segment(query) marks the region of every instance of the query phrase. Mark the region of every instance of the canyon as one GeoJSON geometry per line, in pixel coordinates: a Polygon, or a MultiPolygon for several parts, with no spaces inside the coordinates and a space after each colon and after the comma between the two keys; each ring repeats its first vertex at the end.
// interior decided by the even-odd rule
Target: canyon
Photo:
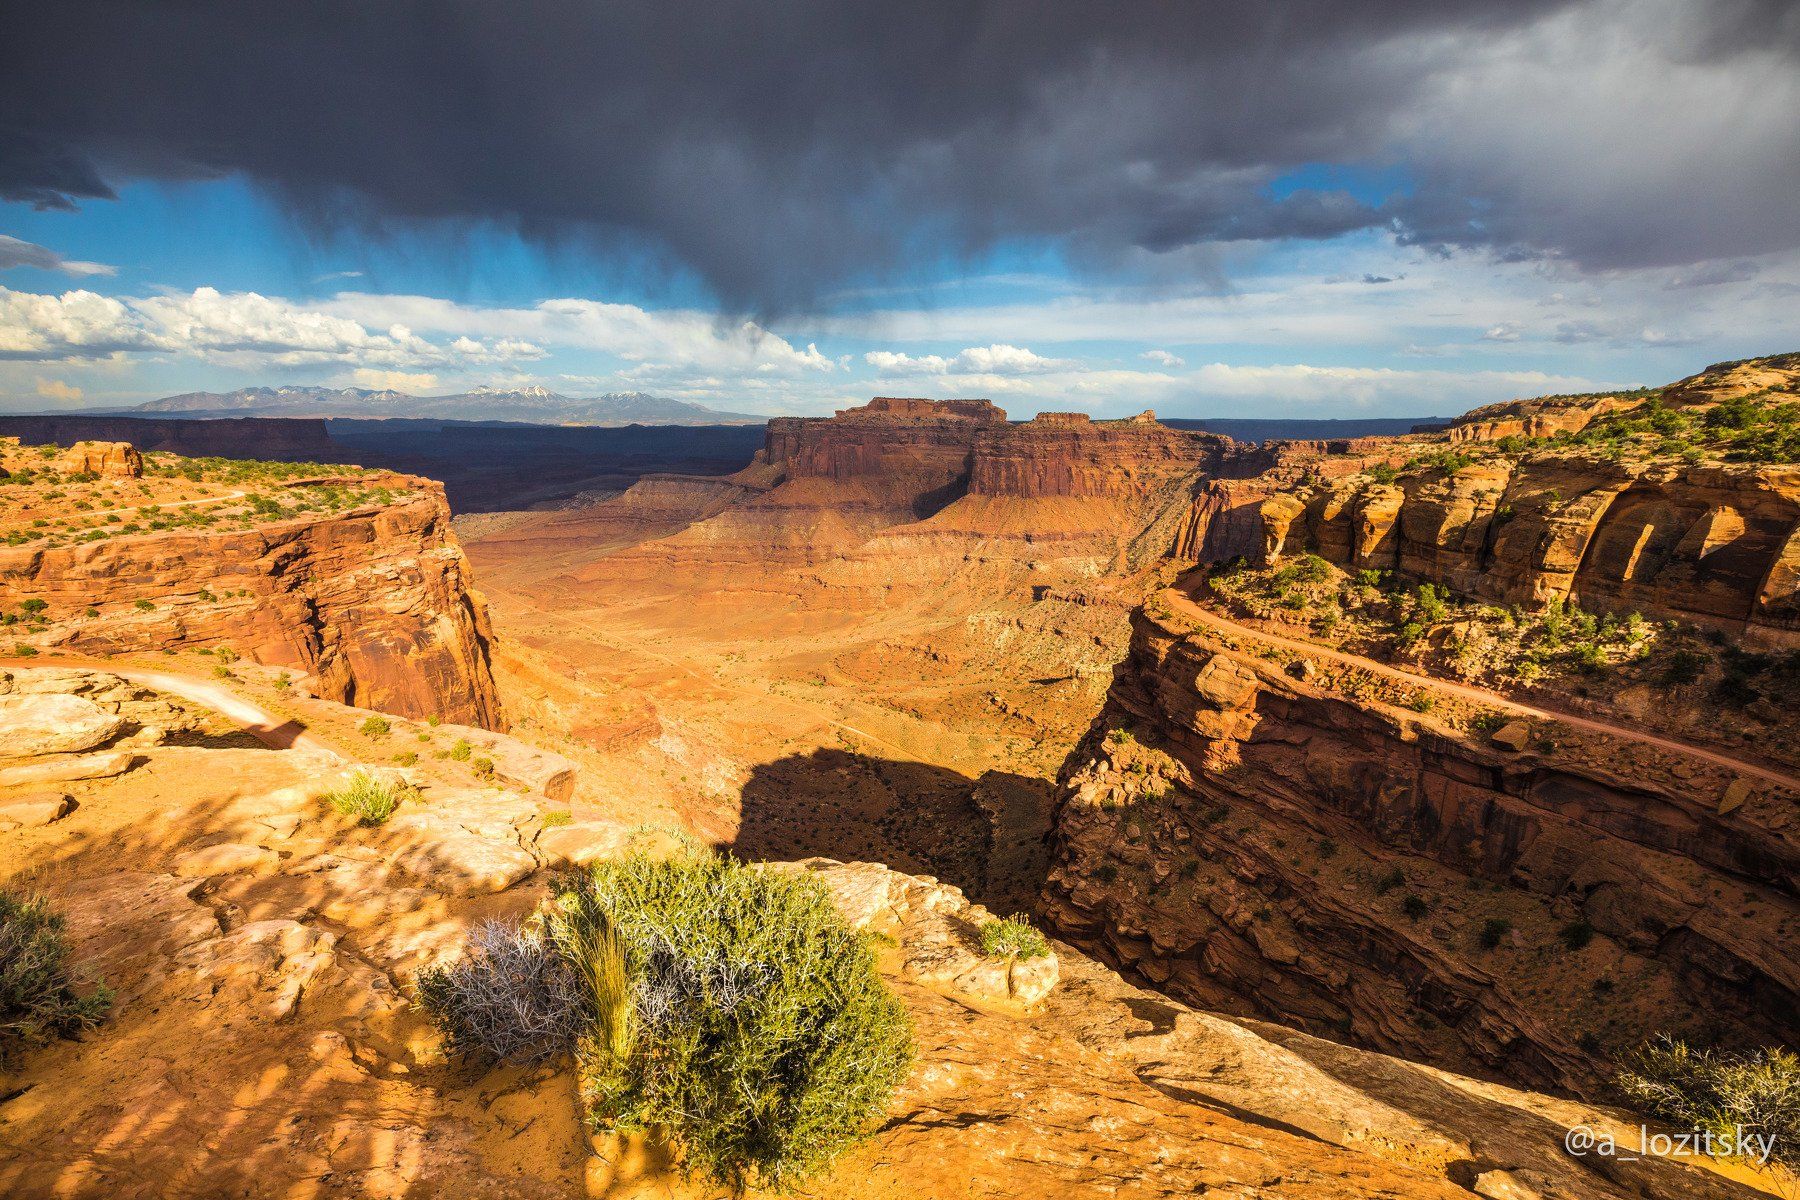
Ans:
{"type": "MultiPolygon", "coordinates": [[[[304,1194],[700,1194],[654,1165],[597,1154],[577,1126],[568,1071],[553,1064],[461,1076],[404,998],[409,979],[487,917],[526,913],[567,866],[694,841],[819,877],[848,918],[886,938],[881,967],[912,1017],[921,1058],[884,1124],[807,1195],[1753,1196],[1782,1180],[1711,1159],[1571,1157],[1561,1131],[1581,1123],[1635,1137],[1610,1085],[1616,1062],[1657,1033],[1726,1046],[1794,1044],[1800,997],[1800,797],[1782,705],[1696,720],[1739,638],[1774,683],[1794,636],[1800,470],[1765,448],[1800,389],[1800,360],[1786,356],[1719,366],[1652,394],[1548,398],[1473,412],[1438,433],[1253,444],[1158,423],[1049,413],[1015,423],[990,401],[881,398],[826,418],[774,418],[750,464],[730,474],[654,472],[591,499],[450,518],[441,486],[388,471],[188,481],[166,456],[108,476],[122,452],[76,462],[65,489],[126,513],[191,504],[216,524],[120,534],[87,509],[49,539],[23,506],[0,553],[0,607],[47,602],[12,625],[1,697],[74,697],[118,718],[75,753],[130,764],[22,797],[0,868],[68,899],[76,944],[126,989],[116,1025],[40,1052],[0,1114],[17,1194],[197,1194],[219,1179],[259,1196],[305,1175],[304,1194]],[[1422,652],[1486,619],[1527,622],[1568,607],[1648,623],[1634,644],[1711,647],[1697,683],[1627,686],[1628,664],[1548,672],[1528,687],[1444,672],[1422,652]],[[1227,573],[1274,581],[1287,566],[1354,598],[1347,625],[1449,593],[1459,606],[1406,650],[1346,641],[1305,609],[1244,610],[1227,573]],[[354,764],[403,777],[424,799],[388,826],[358,830],[332,817],[320,797],[354,764]],[[182,1114],[251,1077],[291,1083],[236,1099],[220,1133],[196,1149],[161,1127],[121,1128],[104,1094],[182,1114]],[[983,963],[966,930],[1006,912],[1029,912],[1054,938],[1053,968],[983,963]],[[160,1074],[108,1040],[161,1061],[223,1028],[216,1062],[160,1074]],[[127,927],[101,919],[126,894],[155,898],[127,927]],[[277,1127],[307,1170],[272,1159],[277,1127]],[[320,487],[339,490],[331,511],[300,511],[320,487]],[[228,718],[205,684],[259,714],[228,718]],[[47,1135],[73,1120],[90,1152],[47,1135]]],[[[0,763],[34,778],[69,768],[64,747],[0,763]]],[[[45,460],[14,445],[4,466],[29,480],[45,460]]]]}

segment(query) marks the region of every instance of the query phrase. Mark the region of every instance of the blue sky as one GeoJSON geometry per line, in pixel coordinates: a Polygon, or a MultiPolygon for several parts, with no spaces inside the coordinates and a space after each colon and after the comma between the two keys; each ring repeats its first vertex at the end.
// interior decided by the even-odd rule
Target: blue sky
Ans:
{"type": "MultiPolygon", "coordinates": [[[[1535,263],[1503,263],[1484,250],[1448,254],[1401,246],[1389,231],[1359,231],[1328,240],[1245,245],[1220,258],[1219,275],[1197,287],[1085,280],[1048,248],[1016,245],[828,296],[819,312],[770,320],[766,330],[722,310],[692,273],[646,271],[574,248],[545,247],[492,224],[449,234],[317,234],[238,179],[174,185],[141,182],[67,212],[0,203],[0,233],[50,253],[0,272],[0,288],[60,305],[87,292],[109,304],[90,329],[0,362],[0,404],[17,411],[129,404],[175,392],[285,383],[386,386],[427,394],[533,383],[569,394],[646,390],[740,412],[818,413],[880,393],[989,396],[1021,416],[1050,407],[1116,415],[1152,406],[1169,416],[1439,416],[1511,396],[1667,381],[1722,358],[1790,349],[1795,276],[1790,261],[1741,264],[1697,285],[1672,268],[1591,274],[1535,263]]],[[[1346,185],[1379,199],[1402,178],[1317,169],[1284,180],[1296,188],[1346,185]]]]}

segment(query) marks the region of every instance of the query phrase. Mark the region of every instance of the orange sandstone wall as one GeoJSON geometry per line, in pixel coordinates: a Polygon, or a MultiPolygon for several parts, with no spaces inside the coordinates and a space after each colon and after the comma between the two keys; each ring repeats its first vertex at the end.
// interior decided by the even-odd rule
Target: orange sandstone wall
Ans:
{"type": "Polygon", "coordinates": [[[0,603],[9,606],[28,596],[42,597],[57,614],[96,608],[99,616],[67,622],[66,647],[86,653],[135,652],[227,645],[253,661],[309,673],[324,698],[417,718],[432,717],[499,730],[506,724],[489,659],[492,634],[484,601],[472,588],[440,484],[410,481],[421,489],[385,507],[372,506],[328,517],[281,521],[245,531],[175,531],[129,536],[64,549],[0,548],[0,603]]]}

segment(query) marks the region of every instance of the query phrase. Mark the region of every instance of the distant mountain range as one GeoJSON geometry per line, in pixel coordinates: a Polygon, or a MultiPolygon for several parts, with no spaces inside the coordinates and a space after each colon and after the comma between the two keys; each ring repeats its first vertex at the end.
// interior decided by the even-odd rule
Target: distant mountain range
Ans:
{"type": "Polygon", "coordinates": [[[149,415],[410,418],[619,426],[632,424],[671,425],[763,424],[765,416],[712,410],[703,406],[637,392],[571,398],[537,386],[508,390],[482,387],[462,394],[418,396],[391,390],[289,386],[248,388],[226,393],[194,392],[160,398],[125,411],[149,415]]]}

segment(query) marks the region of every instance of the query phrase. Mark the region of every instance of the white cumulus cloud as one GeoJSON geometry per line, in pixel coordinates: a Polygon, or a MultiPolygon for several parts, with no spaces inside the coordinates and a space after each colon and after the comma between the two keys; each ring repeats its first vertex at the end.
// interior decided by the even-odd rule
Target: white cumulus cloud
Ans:
{"type": "Polygon", "coordinates": [[[969,347],[950,357],[933,354],[917,356],[899,352],[880,350],[866,353],[863,360],[885,375],[978,375],[1005,376],[1038,374],[1067,369],[1071,364],[1063,360],[1051,359],[1024,348],[1001,342],[982,347],[969,347]]]}

